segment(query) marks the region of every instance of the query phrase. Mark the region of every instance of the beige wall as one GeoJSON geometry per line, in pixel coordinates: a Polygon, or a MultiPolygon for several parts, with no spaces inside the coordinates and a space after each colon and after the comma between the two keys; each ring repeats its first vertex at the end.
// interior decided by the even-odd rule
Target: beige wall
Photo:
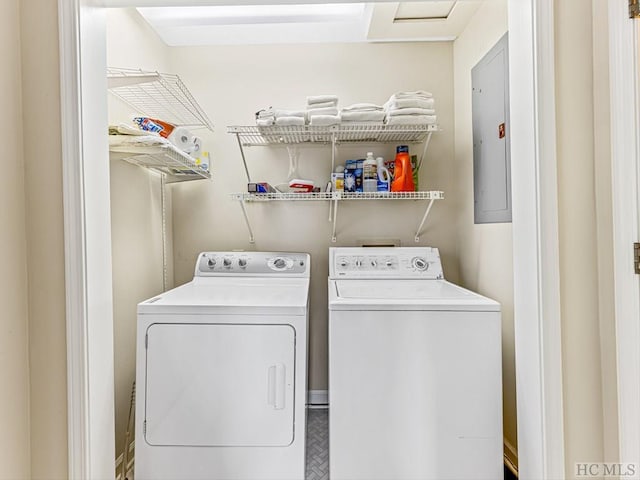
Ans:
{"type": "MultiPolygon", "coordinates": [[[[329,247],[355,245],[357,239],[379,237],[400,239],[405,246],[416,246],[413,236],[426,206],[424,202],[356,202],[339,205],[337,243],[332,245],[327,203],[306,202],[248,205],[248,211],[256,237],[256,245],[250,245],[239,205],[229,199],[229,193],[246,191],[246,180],[236,139],[225,132],[227,125],[254,125],[254,112],[264,107],[303,108],[307,95],[329,93],[338,95],[341,107],[358,102],[384,103],[392,93],[401,90],[425,89],[434,93],[441,132],[434,134],[420,180],[423,189],[444,189],[447,199],[435,205],[420,244],[441,247],[446,277],[458,281],[455,226],[450,220],[454,215],[456,175],[453,166],[453,88],[452,47],[450,43],[403,43],[399,44],[346,44],[171,48],[171,64],[215,123],[215,134],[204,136],[213,155],[213,182],[194,182],[174,188],[174,249],[176,284],[191,279],[197,253],[204,250],[244,249],[306,251],[312,256],[309,389],[327,389],[327,284],[329,247]]],[[[288,156],[285,148],[250,147],[245,151],[253,180],[279,184],[287,178],[288,156]]],[[[300,147],[299,174],[324,186],[329,178],[331,150],[327,147],[300,147]]],[[[363,158],[369,150],[388,159],[395,154],[394,144],[339,147],[338,163],[350,158],[363,158]]]]}
{"type": "Polygon", "coordinates": [[[0,3],[0,56],[3,60],[3,67],[0,71],[0,105],[5,125],[9,130],[4,134],[3,153],[0,157],[3,173],[0,177],[0,239],[0,301],[2,312],[0,323],[0,384],[3,390],[0,412],[0,479],[24,479],[30,476],[29,386],[27,268],[25,193],[21,91],[21,76],[19,0],[8,0],[0,3]]]}
{"type": "Polygon", "coordinates": [[[516,462],[517,436],[514,333],[513,294],[512,223],[474,224],[473,159],[472,127],[471,70],[507,31],[507,0],[487,0],[480,7],[464,31],[454,42],[455,149],[455,166],[458,181],[455,192],[458,239],[457,253],[459,257],[461,283],[466,287],[495,299],[502,304],[502,330],[504,436],[508,446],[506,451],[516,462]]]}
{"type": "MultiPolygon", "coordinates": [[[[163,240],[161,179],[159,175],[122,160],[123,154],[111,154],[110,166],[114,331],[115,423],[115,445],[116,457],[123,453],[129,412],[132,385],[135,378],[136,307],[138,303],[163,291],[163,240]]],[[[171,71],[167,64],[168,48],[134,9],[112,9],[107,11],[107,64],[111,67],[148,69],[163,72],[171,71]]],[[[167,268],[167,289],[173,286],[173,269],[171,236],[171,192],[174,187],[170,186],[165,189],[167,268]]],[[[134,115],[139,114],[126,104],[109,94],[109,124],[129,123],[134,115]]]]}
{"type": "Polygon", "coordinates": [[[67,479],[67,466],[66,341],[62,178],[59,82],[58,31],[57,26],[57,2],[49,0],[21,0],[22,83],[23,87],[25,176],[26,187],[29,309],[31,396],[31,474],[33,479],[67,479]]]}

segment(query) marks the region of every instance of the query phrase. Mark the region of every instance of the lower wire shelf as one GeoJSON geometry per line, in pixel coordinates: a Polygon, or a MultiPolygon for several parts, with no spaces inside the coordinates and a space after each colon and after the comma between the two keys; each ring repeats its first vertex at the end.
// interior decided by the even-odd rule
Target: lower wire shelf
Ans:
{"type": "Polygon", "coordinates": [[[245,205],[247,203],[256,203],[276,201],[330,201],[329,221],[333,223],[332,236],[332,242],[337,242],[336,231],[338,204],[342,201],[377,200],[387,201],[392,200],[429,200],[422,219],[417,228],[414,238],[415,242],[419,242],[421,232],[435,200],[444,200],[444,191],[418,191],[416,192],[313,192],[305,193],[301,192],[271,193],[232,193],[231,198],[240,204],[250,236],[249,243],[256,243],[245,205]]]}

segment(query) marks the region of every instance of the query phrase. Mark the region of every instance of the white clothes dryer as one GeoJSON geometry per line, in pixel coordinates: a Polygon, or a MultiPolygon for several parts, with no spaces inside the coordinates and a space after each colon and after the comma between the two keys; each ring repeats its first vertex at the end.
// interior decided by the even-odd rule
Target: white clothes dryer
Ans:
{"type": "Polygon", "coordinates": [[[142,480],[303,480],[305,475],[306,379],[310,257],[301,253],[231,252],[207,252],[199,254],[193,281],[139,304],[137,334],[135,479],[142,480]]]}
{"type": "Polygon", "coordinates": [[[334,248],[330,249],[329,316],[330,479],[335,480],[494,480],[503,478],[501,335],[500,305],[494,301],[450,283],[444,277],[437,248],[393,248],[334,248]]]}

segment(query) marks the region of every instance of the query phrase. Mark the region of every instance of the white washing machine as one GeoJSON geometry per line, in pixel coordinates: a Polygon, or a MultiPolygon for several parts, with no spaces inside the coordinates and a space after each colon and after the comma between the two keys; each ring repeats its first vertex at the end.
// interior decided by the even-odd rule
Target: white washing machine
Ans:
{"type": "Polygon", "coordinates": [[[305,475],[305,457],[307,342],[310,258],[308,254],[296,253],[230,252],[208,252],[199,254],[193,281],[139,304],[138,309],[137,338],[135,480],[303,480],[305,475]]]}
{"type": "Polygon", "coordinates": [[[445,281],[437,248],[393,248],[334,248],[330,249],[329,311],[330,479],[335,480],[432,480],[503,479],[503,460],[501,356],[501,316],[499,303],[445,281]]]}

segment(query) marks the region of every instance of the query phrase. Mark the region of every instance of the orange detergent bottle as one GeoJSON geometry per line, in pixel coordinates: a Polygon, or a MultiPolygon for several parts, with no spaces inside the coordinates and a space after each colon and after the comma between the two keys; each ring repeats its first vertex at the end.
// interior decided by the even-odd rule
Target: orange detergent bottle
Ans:
{"type": "Polygon", "coordinates": [[[394,168],[394,178],[391,184],[391,192],[410,192],[415,191],[415,187],[413,179],[412,168],[407,145],[401,145],[397,147],[394,168]]]}

